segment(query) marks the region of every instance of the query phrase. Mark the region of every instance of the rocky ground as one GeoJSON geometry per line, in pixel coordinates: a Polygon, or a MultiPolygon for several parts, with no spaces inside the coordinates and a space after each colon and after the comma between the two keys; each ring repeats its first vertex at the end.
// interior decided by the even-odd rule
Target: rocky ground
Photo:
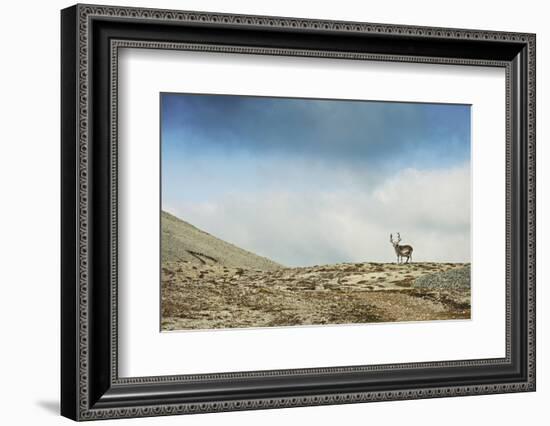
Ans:
{"type": "Polygon", "coordinates": [[[280,268],[271,271],[224,266],[206,259],[199,263],[188,260],[165,261],[162,265],[162,330],[203,329],[252,327],[272,327],[302,325],[464,319],[470,319],[470,265],[454,263],[420,263],[404,264],[364,263],[328,265],[296,268],[280,268]]]}

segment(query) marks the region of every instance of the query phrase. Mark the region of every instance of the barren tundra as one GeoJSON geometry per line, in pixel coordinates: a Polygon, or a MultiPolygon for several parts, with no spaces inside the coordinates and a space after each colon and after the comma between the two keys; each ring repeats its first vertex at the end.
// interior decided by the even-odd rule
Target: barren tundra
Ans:
{"type": "Polygon", "coordinates": [[[423,263],[401,264],[367,262],[288,268],[218,239],[163,211],[162,217],[161,330],[206,329],[283,326],[461,319],[470,319],[470,265],[462,263],[423,263]]]}

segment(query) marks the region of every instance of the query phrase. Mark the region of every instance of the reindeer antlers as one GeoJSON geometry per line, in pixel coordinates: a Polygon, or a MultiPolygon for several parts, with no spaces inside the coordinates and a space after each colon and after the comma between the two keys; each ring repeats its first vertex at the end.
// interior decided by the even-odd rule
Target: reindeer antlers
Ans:
{"type": "MultiPolygon", "coordinates": [[[[398,243],[402,240],[400,236],[400,233],[397,233],[397,243],[398,243]]],[[[390,242],[393,244],[394,243],[393,238],[393,234],[390,234],[390,242]]]]}

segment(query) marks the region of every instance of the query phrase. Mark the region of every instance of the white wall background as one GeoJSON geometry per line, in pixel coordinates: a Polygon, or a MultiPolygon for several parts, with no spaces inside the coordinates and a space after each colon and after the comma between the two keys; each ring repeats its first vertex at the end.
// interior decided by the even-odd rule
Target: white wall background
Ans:
{"type": "MultiPolygon", "coordinates": [[[[2,423],[7,425],[28,424],[69,424],[68,420],[58,416],[59,392],[59,53],[59,10],[73,3],[57,0],[46,2],[30,1],[2,4],[0,88],[0,180],[2,207],[0,211],[0,394],[2,423]]],[[[123,4],[137,6],[392,23],[533,32],[537,32],[538,100],[538,212],[538,392],[529,394],[516,394],[429,400],[214,414],[196,416],[121,420],[119,424],[137,424],[239,425],[312,423],[321,425],[367,423],[374,424],[443,425],[447,426],[475,424],[483,420],[499,425],[542,424],[548,415],[547,404],[550,399],[550,370],[549,366],[550,316],[545,310],[550,302],[550,294],[544,284],[549,280],[550,268],[543,262],[550,253],[544,243],[549,234],[548,222],[544,220],[550,214],[550,172],[543,167],[550,161],[550,150],[546,142],[550,127],[544,120],[550,113],[547,77],[550,73],[550,28],[547,24],[545,3],[537,0],[511,1],[507,0],[482,2],[471,0],[449,3],[428,0],[372,2],[345,0],[329,2],[284,0],[256,2],[249,0],[209,0],[113,1],[103,0],[103,4],[123,4]]]]}

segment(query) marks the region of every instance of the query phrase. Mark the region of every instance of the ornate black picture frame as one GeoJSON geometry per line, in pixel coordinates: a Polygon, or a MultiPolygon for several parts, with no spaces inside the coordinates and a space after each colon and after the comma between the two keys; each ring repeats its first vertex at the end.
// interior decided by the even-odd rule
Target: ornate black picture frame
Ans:
{"type": "Polygon", "coordinates": [[[255,409],[529,391],[535,391],[535,34],[299,19],[85,5],[76,5],[61,12],[62,86],[62,181],[61,386],[61,414],[75,420],[85,420],[255,409]],[[118,377],[117,329],[117,54],[120,47],[172,49],[368,60],[504,67],[506,71],[506,198],[506,354],[505,358],[419,363],[352,366],[329,366],[313,369],[259,371],[194,375],[124,378],[118,377]]]}

